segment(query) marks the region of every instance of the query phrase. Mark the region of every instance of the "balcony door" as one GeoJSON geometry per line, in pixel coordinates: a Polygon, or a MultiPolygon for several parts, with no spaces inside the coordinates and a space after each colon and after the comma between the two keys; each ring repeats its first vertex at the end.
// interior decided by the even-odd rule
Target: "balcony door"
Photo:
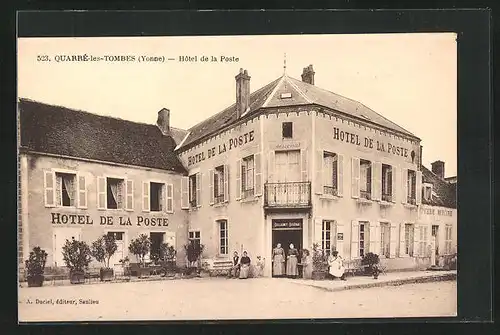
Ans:
{"type": "Polygon", "coordinates": [[[290,202],[297,203],[300,196],[300,190],[299,185],[295,185],[290,183],[301,181],[300,151],[301,150],[293,150],[291,151],[276,151],[275,156],[275,170],[276,182],[282,185],[277,185],[275,197],[276,196],[276,202],[285,204],[290,202]]]}

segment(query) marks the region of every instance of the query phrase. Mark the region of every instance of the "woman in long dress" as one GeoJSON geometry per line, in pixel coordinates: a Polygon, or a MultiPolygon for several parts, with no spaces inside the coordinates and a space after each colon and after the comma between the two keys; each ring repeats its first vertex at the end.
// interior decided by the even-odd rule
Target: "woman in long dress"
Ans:
{"type": "Polygon", "coordinates": [[[287,262],[286,273],[288,277],[295,278],[298,276],[298,266],[297,268],[298,262],[298,250],[294,248],[294,244],[290,244],[290,247],[288,251],[287,262]]]}
{"type": "Polygon", "coordinates": [[[272,256],[273,264],[273,276],[277,276],[279,277],[284,275],[285,271],[285,253],[283,248],[282,248],[280,243],[278,243],[276,247],[276,248],[273,249],[273,258],[272,256]]]}
{"type": "Polygon", "coordinates": [[[240,268],[240,274],[239,278],[242,279],[247,279],[249,275],[250,266],[250,262],[251,262],[246,251],[245,252],[244,250],[243,255],[240,260],[241,267],[240,268]]]}
{"type": "Polygon", "coordinates": [[[339,256],[337,251],[332,251],[331,255],[328,257],[329,273],[334,279],[336,277],[341,279],[342,280],[346,280],[345,275],[345,269],[343,265],[343,259],[339,256]]]}
{"type": "Polygon", "coordinates": [[[310,254],[309,250],[305,249],[304,248],[302,260],[303,270],[303,278],[306,279],[311,279],[312,277],[313,266],[312,257],[310,254]]]}

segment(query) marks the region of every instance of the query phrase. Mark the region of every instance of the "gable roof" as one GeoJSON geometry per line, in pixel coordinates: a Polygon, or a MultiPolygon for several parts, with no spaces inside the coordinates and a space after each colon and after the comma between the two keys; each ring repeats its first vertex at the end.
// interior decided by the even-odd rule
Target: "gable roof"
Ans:
{"type": "MultiPolygon", "coordinates": [[[[319,105],[345,114],[395,131],[416,138],[416,136],[410,132],[357,101],[342,96],[318,87],[284,75],[254,92],[250,96],[249,110],[243,116],[255,114],[262,108],[266,108],[307,105],[319,105]],[[291,93],[291,97],[284,99],[280,98],[282,93],[291,93]]],[[[229,126],[237,121],[236,112],[236,103],[189,129],[189,134],[181,147],[187,146],[207,136],[217,133],[221,128],[229,126]]]]}
{"type": "Polygon", "coordinates": [[[19,112],[21,148],[43,153],[62,155],[66,156],[160,169],[183,173],[187,172],[174,151],[176,142],[172,136],[164,136],[157,126],[133,122],[111,117],[102,116],[58,106],[50,105],[26,99],[20,99],[18,107],[19,112]]]}
{"type": "Polygon", "coordinates": [[[424,183],[429,183],[433,185],[433,191],[434,193],[430,201],[422,197],[422,203],[427,205],[447,207],[448,208],[457,208],[456,191],[457,193],[456,183],[451,183],[443,179],[436,175],[430,170],[425,167],[426,166],[421,165],[421,168],[423,180],[424,183]]]}

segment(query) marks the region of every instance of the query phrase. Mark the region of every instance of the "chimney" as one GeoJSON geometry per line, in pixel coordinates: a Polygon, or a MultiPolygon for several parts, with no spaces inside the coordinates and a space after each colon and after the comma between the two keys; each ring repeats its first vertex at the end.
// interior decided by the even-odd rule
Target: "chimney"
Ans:
{"type": "Polygon", "coordinates": [[[315,73],[313,69],[313,65],[309,65],[303,69],[303,72],[301,76],[302,77],[302,81],[312,85],[314,85],[314,75],[315,73]]]}
{"type": "Polygon", "coordinates": [[[248,110],[250,101],[250,78],[251,78],[248,74],[247,70],[240,69],[239,74],[235,77],[236,81],[236,110],[237,118],[239,118],[248,110]]]}
{"type": "Polygon", "coordinates": [[[432,172],[438,176],[442,179],[444,179],[445,173],[444,166],[445,162],[439,160],[432,163],[431,162],[432,172]]]}
{"type": "Polygon", "coordinates": [[[163,134],[164,135],[170,135],[170,113],[169,109],[163,108],[158,113],[157,123],[156,124],[163,134]]]}

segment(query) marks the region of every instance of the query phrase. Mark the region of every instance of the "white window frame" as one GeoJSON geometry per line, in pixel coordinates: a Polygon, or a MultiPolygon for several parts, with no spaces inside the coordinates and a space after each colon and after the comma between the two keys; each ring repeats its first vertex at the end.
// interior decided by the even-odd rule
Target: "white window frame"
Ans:
{"type": "Polygon", "coordinates": [[[149,212],[156,213],[163,213],[167,212],[167,183],[164,181],[155,179],[151,179],[144,182],[150,183],[149,184],[149,212]],[[163,185],[161,187],[162,197],[159,198],[159,204],[161,209],[157,211],[153,211],[151,208],[151,194],[152,196],[151,185],[152,183],[159,184],[163,185]]]}
{"type": "Polygon", "coordinates": [[[391,223],[386,221],[381,221],[380,223],[379,221],[380,231],[380,246],[379,257],[382,258],[390,258],[391,252],[391,239],[393,238],[391,235],[392,231],[391,227],[391,223]],[[386,236],[387,244],[387,253],[383,252],[385,248],[386,244],[384,242],[384,238],[381,238],[384,236],[385,238],[384,229],[387,231],[387,238],[386,236]]]}
{"type": "Polygon", "coordinates": [[[370,253],[370,221],[362,219],[361,220],[357,220],[358,222],[358,249],[357,254],[359,258],[363,258],[369,251],[370,253]],[[364,232],[363,241],[363,255],[361,255],[361,225],[363,225],[363,234],[364,232]]]}
{"type": "Polygon", "coordinates": [[[125,210],[126,208],[126,182],[127,178],[122,175],[123,176],[117,175],[105,175],[101,177],[103,177],[105,181],[105,205],[104,209],[106,210],[117,211],[125,210]],[[117,203],[117,209],[109,208],[108,209],[107,194],[108,178],[122,180],[123,184],[123,189],[122,200],[123,206],[120,208],[117,203]]]}
{"type": "MultiPolygon", "coordinates": [[[[413,257],[415,253],[414,246],[415,236],[416,224],[414,223],[404,223],[404,232],[403,230],[404,236],[404,255],[407,257],[413,257]],[[411,241],[407,240],[406,229],[409,225],[410,229],[410,230],[412,237],[411,241]]],[[[410,237],[410,234],[407,236],[410,237]]]]}
{"type": "Polygon", "coordinates": [[[417,171],[412,169],[407,169],[407,179],[406,177],[407,183],[407,190],[406,195],[407,203],[412,205],[416,205],[417,197],[417,171]],[[410,177],[411,173],[414,173],[415,177],[415,185],[413,189],[414,190],[409,190],[409,188],[411,184],[410,177]],[[411,203],[410,199],[414,200],[411,203]]]}
{"type": "MultiPolygon", "coordinates": [[[[218,240],[218,255],[223,256],[228,256],[229,254],[229,238],[228,234],[229,230],[228,225],[228,221],[225,217],[224,219],[218,219],[215,221],[217,226],[218,240]],[[225,253],[221,252],[223,245],[221,244],[222,240],[221,233],[222,232],[221,225],[222,222],[226,223],[225,224],[225,234],[226,232],[225,241],[225,247],[226,251],[225,253]]],[[[201,233],[200,236],[201,238],[201,233]]]]}
{"type": "Polygon", "coordinates": [[[429,183],[424,183],[422,184],[423,192],[423,199],[425,199],[427,201],[432,201],[433,188],[433,184],[429,183]],[[427,190],[430,189],[430,197],[427,197],[426,194],[427,193],[426,190],[427,190]]]}
{"type": "Polygon", "coordinates": [[[373,198],[372,193],[374,185],[373,186],[374,181],[372,179],[374,168],[374,162],[370,160],[362,158],[360,158],[359,161],[359,196],[361,199],[368,200],[372,200],[373,198]],[[370,186],[370,190],[362,190],[362,168],[363,162],[369,162],[367,171],[366,176],[366,186],[370,186]]]}
{"type": "Polygon", "coordinates": [[[337,251],[337,221],[333,219],[324,218],[322,219],[321,234],[321,249],[325,252],[327,251],[331,253],[333,246],[337,251]],[[330,235],[329,242],[329,246],[330,247],[326,248],[325,244],[326,240],[327,242],[326,235],[327,230],[325,229],[327,221],[328,222],[330,223],[330,227],[329,231],[330,235]]]}
{"type": "Polygon", "coordinates": [[[188,241],[195,240],[199,240],[200,245],[202,243],[201,236],[201,230],[189,230],[188,233],[188,241]],[[190,234],[193,234],[194,237],[196,235],[196,233],[199,233],[199,238],[193,237],[192,239],[190,236],[190,234]]]}
{"type": "Polygon", "coordinates": [[[197,170],[199,171],[193,172],[188,176],[188,193],[189,207],[192,208],[197,208],[201,207],[201,203],[202,184],[203,178],[202,180],[203,175],[202,175],[201,171],[197,170]],[[191,179],[193,177],[196,183],[194,192],[193,194],[193,189],[191,179]],[[194,204],[193,206],[193,202],[197,202],[194,204]]]}
{"type": "MultiPolygon", "coordinates": [[[[82,175],[78,173],[78,171],[74,170],[55,168],[50,169],[53,175],[53,181],[54,183],[53,188],[54,200],[53,198],[54,207],[59,208],[87,208],[88,204],[84,207],[79,207],[79,202],[77,201],[79,197],[79,191],[78,178],[82,175]],[[74,179],[75,192],[74,197],[75,195],[74,205],[70,206],[62,206],[62,193],[61,196],[61,206],[57,202],[57,198],[56,194],[57,190],[57,174],[69,174],[74,175],[75,181],[74,179]]],[[[62,186],[61,188],[61,194],[62,192],[62,186]]],[[[86,178],[83,174],[82,176],[86,178]]],[[[45,186],[44,191],[45,193],[45,186]]]]}
{"type": "Polygon", "coordinates": [[[241,180],[241,199],[249,198],[253,197],[256,193],[256,167],[255,154],[251,154],[246,156],[241,159],[241,172],[240,176],[241,180]],[[252,174],[252,183],[251,188],[249,188],[248,177],[249,173],[248,164],[247,164],[250,159],[253,165],[252,170],[251,168],[252,174]],[[243,169],[245,169],[245,173],[243,177],[243,169]],[[251,193],[250,195],[250,191],[252,191],[251,193]]]}
{"type": "Polygon", "coordinates": [[[394,185],[395,173],[396,167],[391,164],[389,164],[386,162],[381,162],[381,187],[380,191],[381,197],[381,201],[390,202],[394,202],[395,200],[395,192],[394,185]],[[384,170],[384,166],[385,166],[389,167],[391,176],[391,181],[389,184],[385,179],[384,170]],[[385,187],[383,185],[388,184],[385,186],[390,186],[390,188],[391,192],[386,194],[383,193],[385,187]],[[389,195],[390,199],[391,200],[385,200],[384,197],[389,195]]]}
{"type": "Polygon", "coordinates": [[[225,197],[226,199],[225,188],[225,184],[227,181],[226,182],[225,177],[227,176],[226,165],[222,164],[217,166],[212,170],[213,176],[213,194],[214,204],[224,203],[225,197]],[[218,194],[216,194],[216,191],[218,191],[218,194]],[[217,181],[217,186],[216,183],[216,179],[217,181]]]}

